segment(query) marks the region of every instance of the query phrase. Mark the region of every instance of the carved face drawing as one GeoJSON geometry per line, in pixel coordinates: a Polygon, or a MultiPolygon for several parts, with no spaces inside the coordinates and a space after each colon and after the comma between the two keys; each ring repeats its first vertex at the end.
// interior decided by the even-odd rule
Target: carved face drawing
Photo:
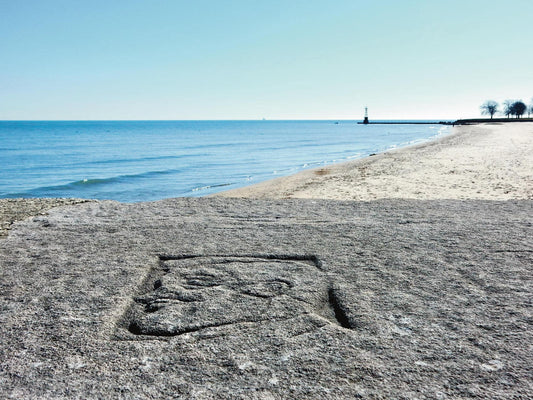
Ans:
{"type": "Polygon", "coordinates": [[[192,258],[164,261],[162,276],[153,282],[153,290],[136,298],[129,324],[130,332],[143,335],[172,336],[195,331],[205,328],[245,322],[256,322],[273,319],[288,319],[300,314],[311,312],[324,302],[327,291],[324,275],[311,261],[303,261],[259,258],[251,257],[196,257],[192,258]]]}

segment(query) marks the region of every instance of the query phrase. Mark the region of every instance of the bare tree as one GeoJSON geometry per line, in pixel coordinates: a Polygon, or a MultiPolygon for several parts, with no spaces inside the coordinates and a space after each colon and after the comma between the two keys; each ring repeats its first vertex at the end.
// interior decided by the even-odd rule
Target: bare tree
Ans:
{"type": "Polygon", "coordinates": [[[494,114],[498,112],[498,108],[499,106],[497,102],[492,100],[488,100],[480,106],[481,112],[484,115],[490,115],[491,120],[493,118],[494,114]]]}
{"type": "Polygon", "coordinates": [[[513,100],[505,100],[503,103],[503,109],[502,113],[507,116],[508,119],[512,113],[512,105],[516,102],[513,100]]]}
{"type": "Polygon", "coordinates": [[[526,111],[527,110],[527,106],[520,100],[519,101],[515,101],[511,106],[511,114],[516,116],[516,118],[520,118],[526,111]]]}

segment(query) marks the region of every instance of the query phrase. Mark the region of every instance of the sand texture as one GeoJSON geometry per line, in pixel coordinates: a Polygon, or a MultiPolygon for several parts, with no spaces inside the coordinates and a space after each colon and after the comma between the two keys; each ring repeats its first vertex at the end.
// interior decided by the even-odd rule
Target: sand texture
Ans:
{"type": "Polygon", "coordinates": [[[371,202],[345,202],[326,200],[258,200],[211,198],[207,199],[172,199],[151,203],[126,204],[104,201],[59,208],[14,224],[7,238],[0,240],[0,398],[33,399],[145,399],[164,398],[209,399],[527,399],[533,391],[533,358],[531,354],[533,278],[533,201],[446,201],[382,200],[371,202]]]}
{"type": "Polygon", "coordinates": [[[7,236],[8,233],[11,227],[14,222],[23,220],[29,217],[37,215],[45,215],[47,211],[53,208],[67,205],[80,204],[90,200],[66,198],[31,198],[29,199],[0,199],[0,238],[7,236]]]}
{"type": "Polygon", "coordinates": [[[256,198],[314,198],[364,201],[389,198],[424,199],[481,199],[500,200],[533,198],[533,123],[519,123],[466,125],[454,127],[454,133],[439,140],[420,145],[381,154],[359,160],[301,172],[292,176],[280,178],[243,188],[220,193],[214,196],[256,198]]]}

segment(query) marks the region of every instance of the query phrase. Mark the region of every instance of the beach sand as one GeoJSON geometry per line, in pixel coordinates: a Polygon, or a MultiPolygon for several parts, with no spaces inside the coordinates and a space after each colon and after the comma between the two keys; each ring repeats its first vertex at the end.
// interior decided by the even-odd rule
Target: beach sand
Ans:
{"type": "Polygon", "coordinates": [[[91,200],[68,198],[31,198],[29,199],[0,199],[0,238],[7,236],[12,224],[17,221],[21,221],[31,216],[42,215],[46,214],[48,210],[56,207],[72,205],[84,203],[91,200]]]}
{"type": "Polygon", "coordinates": [[[395,198],[432,200],[437,199],[483,199],[490,200],[533,199],[533,123],[498,123],[455,126],[452,134],[431,142],[391,151],[362,159],[315,169],[307,170],[291,176],[278,178],[251,186],[219,193],[213,196],[252,198],[311,198],[364,201],[395,198]]]}

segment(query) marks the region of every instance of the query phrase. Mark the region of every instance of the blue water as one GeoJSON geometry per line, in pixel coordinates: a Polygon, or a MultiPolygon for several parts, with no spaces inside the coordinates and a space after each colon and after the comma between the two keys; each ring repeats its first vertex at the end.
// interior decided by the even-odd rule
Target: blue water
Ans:
{"type": "Polygon", "coordinates": [[[280,176],[292,174],[304,169],[355,159],[392,148],[421,142],[449,132],[449,127],[441,125],[360,125],[353,121],[74,121],[0,121],[0,198],[35,197],[71,197],[118,200],[124,202],[135,202],[185,196],[202,196],[220,191],[244,186],[280,176]]]}

